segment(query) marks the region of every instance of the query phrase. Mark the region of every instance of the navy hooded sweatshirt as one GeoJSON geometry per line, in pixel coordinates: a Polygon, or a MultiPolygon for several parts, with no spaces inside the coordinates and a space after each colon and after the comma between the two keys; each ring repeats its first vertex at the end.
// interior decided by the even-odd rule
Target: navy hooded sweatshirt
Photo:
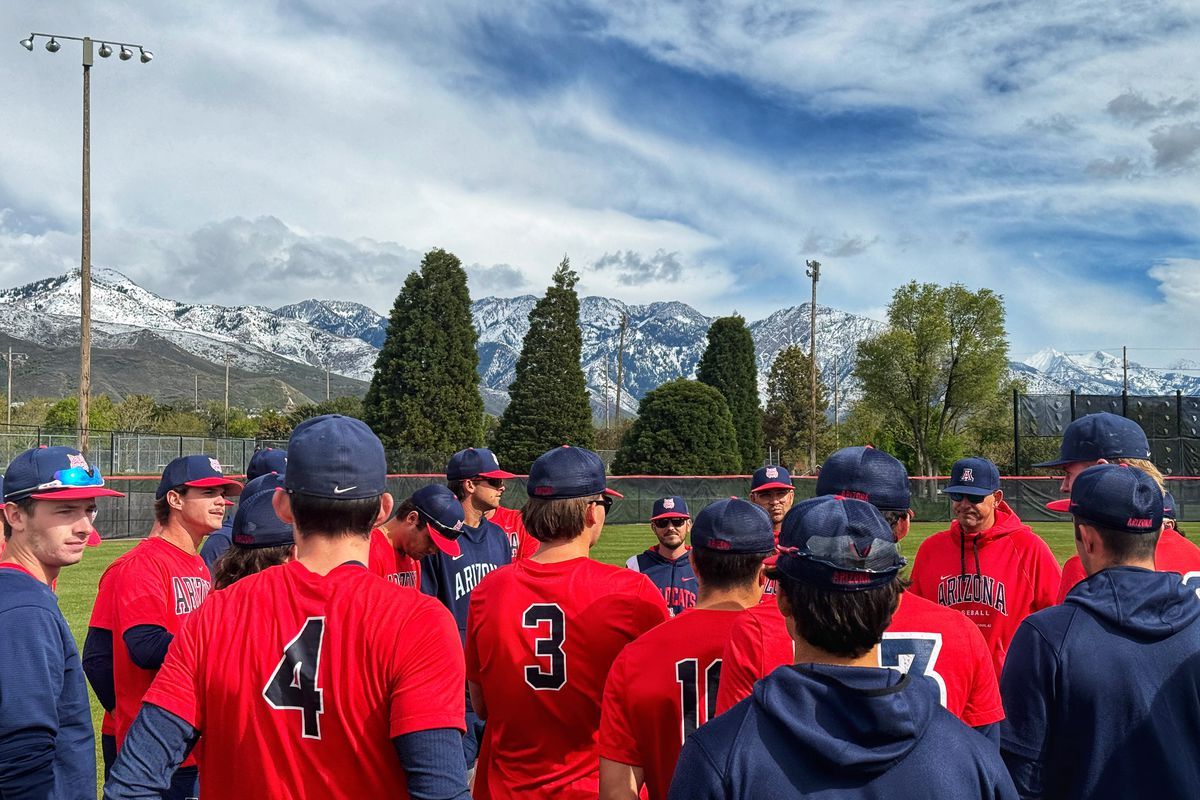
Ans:
{"type": "Polygon", "coordinates": [[[626,562],[626,566],[649,577],[661,592],[672,616],[696,605],[697,601],[698,584],[687,553],[673,560],[667,558],[660,554],[655,546],[641,553],[630,557],[626,562]]]}
{"type": "Polygon", "coordinates": [[[1200,798],[1200,600],[1174,574],[1120,566],[1097,573],[1073,588],[1061,605],[1029,615],[1015,634],[1000,684],[1007,719],[1000,724],[1002,753],[1023,798],[1200,798]]]}
{"type": "Polygon", "coordinates": [[[854,799],[999,798],[1014,800],[1017,796],[994,744],[940,707],[936,685],[929,679],[888,669],[806,664],[780,667],[756,684],[752,695],[696,731],[682,748],[668,800],[732,798],[791,798],[854,799]]]}

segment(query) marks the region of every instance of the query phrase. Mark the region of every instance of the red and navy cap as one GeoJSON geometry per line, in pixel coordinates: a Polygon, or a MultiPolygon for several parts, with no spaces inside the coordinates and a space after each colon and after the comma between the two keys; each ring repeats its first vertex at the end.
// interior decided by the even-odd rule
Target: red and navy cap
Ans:
{"type": "Polygon", "coordinates": [[[465,516],[461,503],[447,487],[439,484],[431,484],[417,490],[410,498],[418,513],[421,520],[425,522],[432,541],[442,552],[454,558],[461,556],[461,548],[457,540],[462,532],[465,516]]]}
{"type": "Polygon", "coordinates": [[[451,458],[446,469],[447,481],[457,481],[480,477],[487,478],[506,479],[515,477],[514,474],[501,469],[497,458],[491,450],[484,448],[469,448],[456,452],[451,458]]]}
{"type": "Polygon", "coordinates": [[[686,502],[682,496],[670,496],[656,500],[652,507],[651,521],[668,518],[681,518],[686,519],[690,517],[686,502]]]}
{"type": "Polygon", "coordinates": [[[3,482],[4,501],[9,502],[26,498],[67,500],[88,499],[107,496],[120,497],[124,494],[105,487],[104,479],[98,467],[91,465],[79,451],[65,446],[47,447],[43,446],[22,452],[9,463],[3,482]]]}
{"type": "Polygon", "coordinates": [[[200,487],[225,487],[227,496],[235,496],[241,494],[243,487],[241,483],[224,475],[221,464],[214,458],[203,454],[178,457],[170,462],[164,470],[156,494],[156,499],[161,499],[171,490],[179,486],[200,487]]]}
{"type": "Polygon", "coordinates": [[[830,591],[852,592],[879,588],[891,582],[907,562],[899,553],[893,530],[876,507],[864,501],[833,496],[822,496],[803,501],[792,508],[783,520],[774,568],[789,578],[830,591]]]}
{"type": "Polygon", "coordinates": [[[869,446],[844,447],[830,455],[822,465],[816,480],[816,496],[836,495],[868,502],[881,510],[902,512],[910,510],[911,498],[907,471],[901,462],[887,453],[869,446]]]}
{"type": "Polygon", "coordinates": [[[775,540],[771,518],[761,507],[742,499],[734,497],[712,503],[699,512],[693,524],[690,540],[694,549],[705,549],[734,554],[773,553],[775,549],[775,540]]]}
{"type": "Polygon", "coordinates": [[[1150,459],[1151,453],[1146,434],[1136,421],[1107,412],[1084,415],[1070,423],[1064,431],[1059,457],[1054,460],[1034,464],[1033,467],[1057,467],[1082,461],[1113,460],[1120,458],[1150,459]]]}
{"type": "Polygon", "coordinates": [[[1161,529],[1164,513],[1164,497],[1155,480],[1143,471],[1132,466],[1113,464],[1099,464],[1084,470],[1072,482],[1070,498],[1047,503],[1046,507],[1053,511],[1070,513],[1078,519],[1112,530],[1135,534],[1156,533],[1161,529]]]}
{"type": "Polygon", "coordinates": [[[564,445],[548,451],[536,459],[531,466],[526,485],[527,495],[532,498],[547,499],[572,499],[602,494],[622,499],[622,494],[607,487],[605,467],[600,457],[590,450],[564,445]]]}
{"type": "Polygon", "coordinates": [[[775,489],[794,489],[790,475],[786,468],[774,465],[767,465],[757,470],[753,473],[750,492],[753,493],[775,489]]]}

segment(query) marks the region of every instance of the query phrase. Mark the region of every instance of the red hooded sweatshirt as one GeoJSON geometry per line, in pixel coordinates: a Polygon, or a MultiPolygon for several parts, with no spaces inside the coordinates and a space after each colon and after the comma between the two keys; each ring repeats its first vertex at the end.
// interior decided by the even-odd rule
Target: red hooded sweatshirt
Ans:
{"type": "Polygon", "coordinates": [[[1061,575],[1058,563],[1047,544],[1016,516],[1005,502],[997,504],[993,527],[980,533],[964,535],[957,521],[953,521],[949,529],[935,534],[922,543],[917,553],[911,576],[911,591],[927,599],[959,610],[978,625],[990,650],[998,678],[1001,672],[1009,644],[1023,618],[1036,611],[1054,605],[1061,575]]]}

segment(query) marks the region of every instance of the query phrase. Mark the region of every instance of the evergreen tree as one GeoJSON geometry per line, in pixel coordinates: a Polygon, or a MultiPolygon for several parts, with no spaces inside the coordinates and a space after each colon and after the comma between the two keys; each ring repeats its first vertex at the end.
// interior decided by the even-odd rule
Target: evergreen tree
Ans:
{"type": "MultiPolygon", "coordinates": [[[[799,463],[807,466],[806,472],[811,471],[815,465],[807,464],[811,432],[812,405],[811,388],[811,358],[800,346],[791,345],[779,351],[769,373],[767,406],[763,417],[763,427],[766,444],[780,452],[779,463],[793,467],[799,463]]],[[[816,417],[818,453],[827,450],[829,425],[825,417],[828,405],[825,389],[818,376],[816,417]]]]}
{"type": "Polygon", "coordinates": [[[506,469],[524,473],[536,458],[548,449],[563,444],[592,448],[594,437],[591,407],[581,363],[582,336],[579,324],[579,302],[575,289],[578,278],[565,256],[553,276],[553,283],[529,314],[530,326],[517,361],[515,378],[509,389],[510,399],[492,439],[493,447],[506,469]]]}
{"type": "Polygon", "coordinates": [[[481,444],[483,408],[478,385],[477,334],[472,325],[467,278],[458,258],[439,247],[426,253],[419,272],[410,273],[390,313],[388,329],[362,409],[363,419],[371,426],[389,450],[417,451],[441,459],[460,449],[481,444]]]}
{"type": "Polygon", "coordinates": [[[617,474],[677,475],[682,474],[720,475],[738,473],[741,465],[733,419],[723,395],[713,387],[703,383],[680,378],[662,385],[644,396],[639,405],[638,416],[626,434],[616,455],[612,471],[617,474]]]}
{"type": "Polygon", "coordinates": [[[697,380],[716,388],[724,396],[730,410],[737,435],[737,447],[741,461],[739,470],[750,471],[762,464],[764,453],[762,415],[757,386],[757,373],[753,340],[743,317],[736,315],[715,319],[708,332],[708,342],[697,368],[697,380]]]}

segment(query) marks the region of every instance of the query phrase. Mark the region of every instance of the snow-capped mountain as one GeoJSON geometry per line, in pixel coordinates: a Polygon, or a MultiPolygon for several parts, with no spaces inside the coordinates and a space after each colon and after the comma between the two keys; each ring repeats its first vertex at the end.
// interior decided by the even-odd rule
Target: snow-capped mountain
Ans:
{"type": "MultiPolygon", "coordinates": [[[[1030,393],[1064,393],[1073,390],[1082,394],[1119,394],[1124,386],[1123,362],[1121,356],[1099,351],[1083,354],[1067,354],[1047,347],[1022,362],[1036,374],[1036,390],[1031,386],[1030,393]]],[[[1187,395],[1200,395],[1200,377],[1179,372],[1148,368],[1130,361],[1128,367],[1128,383],[1131,394],[1157,395],[1172,394],[1178,390],[1187,395]]],[[[1183,370],[1195,369],[1194,365],[1183,362],[1176,367],[1183,370]]]]}

